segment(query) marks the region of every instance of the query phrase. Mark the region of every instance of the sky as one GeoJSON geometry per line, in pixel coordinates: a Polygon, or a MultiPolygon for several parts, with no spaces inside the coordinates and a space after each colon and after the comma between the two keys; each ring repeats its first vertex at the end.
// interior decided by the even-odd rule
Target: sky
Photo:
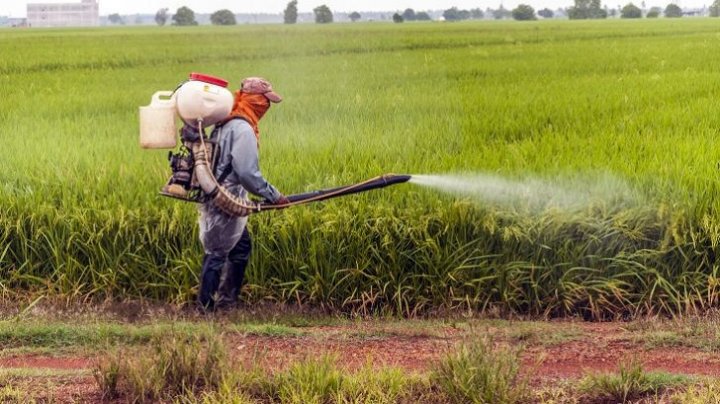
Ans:
{"type": "MultiPolygon", "coordinates": [[[[446,9],[455,6],[463,9],[480,8],[484,10],[488,7],[495,8],[502,2],[505,8],[513,8],[519,3],[529,4],[538,9],[546,7],[553,9],[560,7],[564,8],[573,4],[573,0],[411,0],[364,0],[360,1],[338,0],[298,0],[299,12],[311,12],[314,7],[323,4],[327,5],[334,11],[394,11],[412,8],[417,11],[446,9]]],[[[166,7],[173,11],[182,6],[187,6],[199,13],[209,13],[226,8],[238,13],[282,13],[289,0],[99,0],[101,15],[116,14],[155,13],[158,9],[166,7]]],[[[26,17],[26,0],[0,0],[0,16],[26,17]]],[[[703,6],[703,0],[682,0],[674,2],[683,7],[703,6]]],[[[625,4],[631,0],[606,0],[602,3],[615,8],[619,4],[625,4]]],[[[47,3],[79,2],[81,0],[35,0],[30,2],[47,3]]],[[[672,0],[646,0],[647,5],[659,5],[664,6],[672,0]]]]}

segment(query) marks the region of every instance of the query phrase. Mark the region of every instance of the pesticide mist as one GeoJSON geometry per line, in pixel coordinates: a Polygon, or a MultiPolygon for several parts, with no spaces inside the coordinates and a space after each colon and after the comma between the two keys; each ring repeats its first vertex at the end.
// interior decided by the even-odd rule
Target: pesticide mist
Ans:
{"type": "Polygon", "coordinates": [[[597,205],[616,208],[638,205],[638,194],[624,181],[607,174],[578,176],[550,179],[528,178],[510,179],[488,174],[474,173],[475,174],[421,175],[413,175],[409,182],[458,196],[470,198],[475,201],[500,207],[527,210],[535,212],[550,209],[574,211],[597,205]]]}

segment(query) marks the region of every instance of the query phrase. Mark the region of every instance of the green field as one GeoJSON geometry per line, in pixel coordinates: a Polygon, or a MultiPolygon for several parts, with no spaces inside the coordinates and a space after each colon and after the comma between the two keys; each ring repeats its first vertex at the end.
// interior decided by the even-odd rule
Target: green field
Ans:
{"type": "Polygon", "coordinates": [[[611,198],[589,201],[581,210],[549,209],[537,211],[449,196],[409,184],[316,205],[257,215],[250,220],[256,248],[244,299],[302,303],[361,313],[382,311],[408,315],[446,309],[598,317],[661,312],[687,313],[719,303],[719,165],[720,22],[710,19],[634,21],[420,24],[337,24],[330,26],[270,26],[0,31],[0,123],[4,155],[0,160],[0,289],[5,296],[32,291],[71,297],[149,298],[181,303],[193,299],[201,258],[195,207],[157,196],[169,173],[165,151],[142,151],[138,146],[137,107],[148,103],[154,91],[172,89],[193,70],[227,77],[235,88],[244,76],[259,75],[269,78],[286,101],[271,110],[261,125],[261,165],[267,178],[287,194],[349,183],[387,172],[416,174],[481,173],[512,179],[535,178],[580,189],[607,177],[626,183],[634,203],[615,204],[611,198]]]}

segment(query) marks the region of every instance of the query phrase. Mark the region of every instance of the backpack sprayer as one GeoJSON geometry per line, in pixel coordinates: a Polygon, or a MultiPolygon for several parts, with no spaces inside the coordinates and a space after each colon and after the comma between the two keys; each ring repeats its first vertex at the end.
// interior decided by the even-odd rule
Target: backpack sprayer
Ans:
{"type": "Polygon", "coordinates": [[[266,210],[273,210],[367,191],[409,181],[412,176],[388,174],[377,177],[355,184],[334,188],[287,196],[289,203],[273,204],[268,201],[256,202],[239,198],[228,191],[213,174],[219,151],[215,140],[206,138],[203,128],[217,124],[227,118],[231,111],[234,100],[232,93],[227,89],[228,82],[219,78],[193,72],[187,81],[183,83],[174,91],[161,91],[154,94],[150,105],[140,108],[140,144],[143,149],[176,149],[178,137],[183,141],[177,152],[169,152],[168,157],[173,174],[160,192],[161,195],[191,202],[201,203],[212,202],[225,213],[234,216],[244,216],[266,210]],[[177,116],[186,124],[197,128],[197,133],[184,131],[178,136],[177,116]]]}

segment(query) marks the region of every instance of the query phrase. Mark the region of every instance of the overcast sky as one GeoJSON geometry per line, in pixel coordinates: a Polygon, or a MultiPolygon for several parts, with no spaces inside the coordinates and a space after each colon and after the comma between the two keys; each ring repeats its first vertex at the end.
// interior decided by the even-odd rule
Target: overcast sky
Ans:
{"type": "MultiPolygon", "coordinates": [[[[284,9],[289,0],[99,0],[101,16],[113,13],[127,14],[142,13],[154,13],[160,8],[166,7],[174,11],[179,7],[185,5],[200,13],[207,13],[226,8],[238,13],[281,13],[284,9]]],[[[298,7],[301,12],[309,12],[315,7],[322,4],[327,4],[333,11],[392,11],[412,8],[417,11],[445,9],[454,6],[467,9],[478,7],[484,9],[488,7],[496,8],[502,0],[363,0],[359,1],[339,0],[299,0],[298,7]]],[[[551,8],[566,7],[573,4],[573,0],[504,0],[503,5],[507,8],[513,8],[519,3],[528,3],[537,9],[547,7],[551,8]]],[[[0,15],[9,15],[15,17],[25,17],[27,0],[0,0],[0,15]]],[[[704,0],[682,0],[674,2],[682,6],[702,6],[704,0]]],[[[602,2],[610,7],[615,7],[619,4],[625,4],[631,0],[606,0],[602,2]]],[[[646,0],[647,6],[656,5],[664,6],[672,0],[646,0]]],[[[77,2],[81,0],[38,0],[30,2],[47,3],[77,2]]],[[[637,0],[637,4],[643,0],[637,0]]]]}

